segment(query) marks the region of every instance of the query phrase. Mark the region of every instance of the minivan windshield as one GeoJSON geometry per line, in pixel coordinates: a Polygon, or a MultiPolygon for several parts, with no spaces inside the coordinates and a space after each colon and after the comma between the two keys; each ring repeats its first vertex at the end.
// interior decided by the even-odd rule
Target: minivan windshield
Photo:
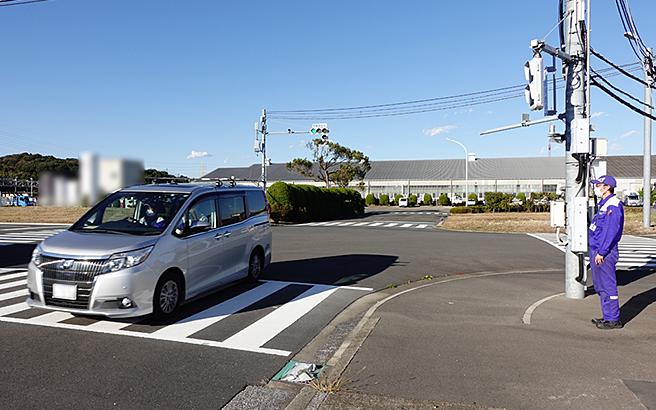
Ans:
{"type": "Polygon", "coordinates": [[[157,235],[164,231],[188,197],[188,193],[146,192],[116,192],[103,200],[95,206],[70,228],[74,231],[139,235],[157,235]]]}

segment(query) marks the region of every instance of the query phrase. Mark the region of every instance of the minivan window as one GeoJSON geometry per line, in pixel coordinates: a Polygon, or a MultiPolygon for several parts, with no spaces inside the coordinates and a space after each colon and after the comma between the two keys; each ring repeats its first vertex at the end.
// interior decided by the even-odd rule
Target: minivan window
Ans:
{"type": "Polygon", "coordinates": [[[188,225],[190,232],[197,230],[202,226],[206,228],[200,230],[209,229],[213,229],[217,227],[217,223],[215,199],[214,197],[207,197],[209,198],[202,199],[190,207],[187,213],[188,225]]]}
{"type": "Polygon", "coordinates": [[[183,193],[148,192],[116,192],[106,198],[96,205],[70,228],[74,231],[120,233],[136,235],[149,235],[158,234],[164,231],[180,208],[189,196],[189,194],[183,193]]]}
{"type": "Polygon", "coordinates": [[[253,190],[251,191],[247,191],[247,197],[249,212],[250,216],[257,215],[266,212],[266,204],[264,194],[264,192],[259,190],[253,190]]]}
{"type": "Polygon", "coordinates": [[[222,226],[234,224],[242,221],[246,219],[246,213],[244,201],[244,197],[240,195],[233,195],[231,196],[219,196],[219,212],[222,226]]]}

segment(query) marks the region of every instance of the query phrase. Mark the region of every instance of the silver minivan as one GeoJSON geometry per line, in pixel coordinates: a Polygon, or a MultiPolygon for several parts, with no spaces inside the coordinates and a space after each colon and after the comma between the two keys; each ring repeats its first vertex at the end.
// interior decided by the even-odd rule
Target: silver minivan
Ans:
{"type": "Polygon", "coordinates": [[[133,186],[111,194],[97,204],[67,230],[45,240],[35,248],[28,269],[28,304],[34,307],[64,311],[81,315],[100,315],[119,318],[153,314],[159,318],[172,316],[181,304],[220,286],[245,278],[255,282],[270,263],[272,252],[272,236],[269,221],[269,209],[264,190],[257,187],[215,184],[164,184],[133,186]]]}

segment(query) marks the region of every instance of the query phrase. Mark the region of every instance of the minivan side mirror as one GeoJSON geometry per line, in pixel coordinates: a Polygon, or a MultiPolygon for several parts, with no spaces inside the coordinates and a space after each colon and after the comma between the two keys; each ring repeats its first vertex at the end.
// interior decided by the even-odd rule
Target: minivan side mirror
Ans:
{"type": "Polygon", "coordinates": [[[193,221],[190,227],[190,233],[196,233],[201,232],[207,230],[209,230],[211,227],[210,221],[206,220],[193,221]]]}

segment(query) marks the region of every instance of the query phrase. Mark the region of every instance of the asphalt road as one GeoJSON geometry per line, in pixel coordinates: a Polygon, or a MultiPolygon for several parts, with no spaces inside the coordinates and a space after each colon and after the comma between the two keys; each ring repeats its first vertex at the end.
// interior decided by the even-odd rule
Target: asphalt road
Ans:
{"type": "MultiPolygon", "coordinates": [[[[25,324],[31,315],[24,315],[17,324],[0,321],[0,332],[4,337],[0,349],[0,401],[4,408],[31,408],[80,406],[102,408],[219,408],[246,386],[270,379],[291,357],[162,340],[25,324]]],[[[442,231],[433,227],[441,219],[437,214],[368,214],[359,221],[370,222],[389,220],[428,222],[431,227],[423,229],[407,229],[379,226],[274,226],[274,260],[264,279],[297,283],[268,299],[261,301],[202,331],[198,337],[220,340],[274,312],[309,287],[298,283],[350,286],[378,289],[430,275],[435,277],[462,273],[517,270],[550,269],[562,263],[562,253],[524,235],[477,234],[442,231]]],[[[296,352],[312,339],[334,316],[366,291],[339,289],[268,342],[266,347],[296,352]]],[[[25,266],[34,244],[0,246],[0,267],[25,266]]],[[[189,306],[184,314],[192,315],[247,290],[234,287],[216,293],[189,306]]],[[[149,333],[160,329],[147,321],[133,326],[134,330],[149,333]]]]}

